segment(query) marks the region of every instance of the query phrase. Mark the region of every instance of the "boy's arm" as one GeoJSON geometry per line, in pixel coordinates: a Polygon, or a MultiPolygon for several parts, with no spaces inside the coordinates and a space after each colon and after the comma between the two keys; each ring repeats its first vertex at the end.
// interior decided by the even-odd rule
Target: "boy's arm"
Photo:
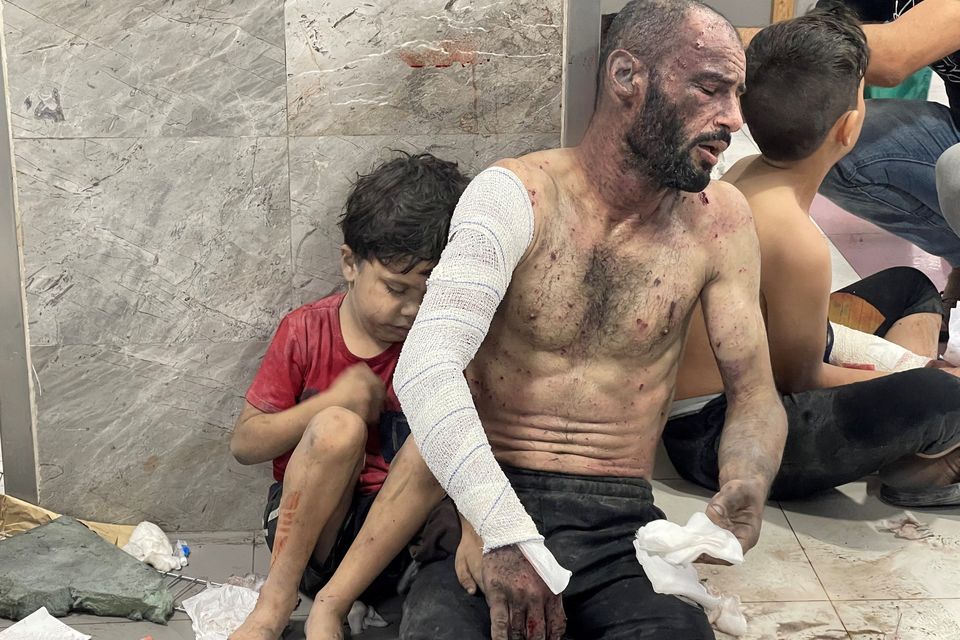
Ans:
{"type": "Polygon", "coordinates": [[[719,490],[707,506],[707,514],[715,523],[735,533],[745,552],[757,543],[765,501],[780,464],[787,429],[785,413],[773,382],[763,320],[758,303],[760,258],[757,238],[749,208],[743,196],[731,186],[718,182],[715,193],[717,202],[729,230],[715,240],[715,272],[700,294],[708,335],[724,384],[728,407],[718,450],[719,474],[719,490]]]}
{"type": "Polygon", "coordinates": [[[903,14],[899,19],[883,24],[864,25],[871,54],[866,78],[867,84],[890,87],[897,85],[919,69],[943,58],[960,49],[960,0],[925,0],[903,14]]]}
{"type": "Polygon", "coordinates": [[[285,410],[273,413],[264,412],[247,401],[235,425],[230,444],[231,453],[240,464],[255,464],[271,460],[295,448],[299,442],[311,419],[326,408],[337,406],[349,409],[363,418],[369,424],[376,421],[382,408],[385,390],[382,380],[364,363],[359,363],[342,372],[328,389],[285,410]]]}

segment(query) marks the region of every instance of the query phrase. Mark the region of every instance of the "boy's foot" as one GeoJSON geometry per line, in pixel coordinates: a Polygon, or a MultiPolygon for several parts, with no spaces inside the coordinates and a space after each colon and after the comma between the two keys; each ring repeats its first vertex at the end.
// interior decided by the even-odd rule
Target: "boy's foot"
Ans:
{"type": "Polygon", "coordinates": [[[243,623],[234,633],[229,636],[229,640],[278,640],[287,625],[290,616],[297,603],[296,594],[291,602],[285,598],[276,599],[266,596],[261,590],[261,594],[254,609],[243,623]]]}
{"type": "Polygon", "coordinates": [[[306,637],[310,640],[344,640],[344,615],[341,610],[319,596],[313,604],[305,626],[306,637]]]}

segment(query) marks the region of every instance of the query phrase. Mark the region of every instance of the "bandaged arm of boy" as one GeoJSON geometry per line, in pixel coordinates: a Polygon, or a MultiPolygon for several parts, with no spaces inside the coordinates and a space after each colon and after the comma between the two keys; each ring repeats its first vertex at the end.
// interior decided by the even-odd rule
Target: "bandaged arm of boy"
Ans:
{"type": "Polygon", "coordinates": [[[425,298],[405,343],[394,377],[394,386],[423,459],[465,517],[483,539],[485,552],[515,544],[553,593],[558,594],[565,588],[570,575],[554,558],[493,455],[463,373],[484,340],[497,309],[505,295],[514,271],[534,238],[534,215],[525,186],[516,175],[504,168],[494,167],[481,172],[466,189],[453,216],[448,244],[432,274],[425,298]]]}

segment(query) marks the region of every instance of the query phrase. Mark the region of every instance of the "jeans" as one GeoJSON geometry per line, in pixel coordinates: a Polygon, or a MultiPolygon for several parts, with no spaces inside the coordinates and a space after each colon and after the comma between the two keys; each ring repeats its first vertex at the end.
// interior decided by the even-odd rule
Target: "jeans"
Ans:
{"type": "Polygon", "coordinates": [[[911,242],[925,251],[945,259],[954,267],[960,267],[960,238],[945,218],[937,195],[937,161],[946,150],[960,142],[960,134],[950,109],[938,103],[898,100],[868,100],[862,133],[854,149],[830,171],[820,188],[820,193],[843,209],[911,242]]]}
{"type": "MultiPolygon", "coordinates": [[[[576,640],[713,640],[715,636],[703,610],[674,596],[655,593],[638,560],[632,544],[637,528],[665,516],[654,504],[650,483],[640,478],[593,477],[533,471],[504,467],[505,473],[559,562],[574,573],[562,599],[568,619],[566,637],[576,640]]],[[[489,607],[482,593],[471,596],[457,582],[453,557],[422,567],[404,604],[400,640],[487,640],[491,637],[489,607]]]]}

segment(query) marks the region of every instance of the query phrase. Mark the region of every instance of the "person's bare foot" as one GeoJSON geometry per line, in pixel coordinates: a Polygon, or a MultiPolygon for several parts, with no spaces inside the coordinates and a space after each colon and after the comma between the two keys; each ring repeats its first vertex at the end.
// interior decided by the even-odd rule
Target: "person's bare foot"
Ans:
{"type": "Polygon", "coordinates": [[[243,623],[234,633],[229,636],[229,640],[278,640],[287,624],[297,601],[296,593],[293,598],[285,597],[273,597],[261,590],[260,596],[254,609],[243,623]]]}
{"type": "Polygon", "coordinates": [[[338,606],[333,598],[326,598],[319,593],[313,604],[305,626],[305,632],[307,640],[344,640],[344,619],[346,615],[342,607],[338,606]]]}

